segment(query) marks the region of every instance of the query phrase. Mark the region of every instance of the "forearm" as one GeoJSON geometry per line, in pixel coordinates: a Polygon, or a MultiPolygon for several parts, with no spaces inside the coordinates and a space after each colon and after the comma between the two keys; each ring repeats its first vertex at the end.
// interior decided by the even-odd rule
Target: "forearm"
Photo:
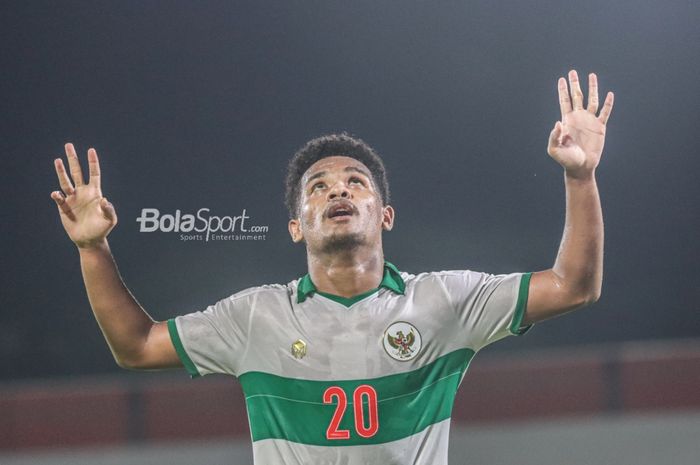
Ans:
{"type": "Polygon", "coordinates": [[[115,262],[111,254],[106,238],[100,245],[89,248],[79,248],[82,273],[89,301],[98,324],[119,366],[128,366],[132,360],[137,359],[143,348],[154,321],[141,307],[129,291],[121,279],[115,262]]]}
{"type": "Polygon", "coordinates": [[[563,235],[559,251],[552,270],[559,280],[561,285],[582,304],[597,300],[600,296],[602,284],[604,230],[601,204],[594,173],[593,171],[589,175],[576,177],[565,174],[566,198],[566,217],[563,235]]]}

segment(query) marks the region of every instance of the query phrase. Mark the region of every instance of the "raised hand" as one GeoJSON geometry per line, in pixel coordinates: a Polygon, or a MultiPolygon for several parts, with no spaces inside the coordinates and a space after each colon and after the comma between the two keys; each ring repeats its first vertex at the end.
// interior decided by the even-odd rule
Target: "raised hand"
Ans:
{"type": "Polygon", "coordinates": [[[87,248],[100,245],[117,223],[117,215],[111,203],[102,196],[100,181],[100,170],[98,156],[94,148],[88,149],[89,182],[85,185],[78,157],[72,143],[66,143],[65,149],[70,171],[70,178],[61,159],[55,159],[54,164],[62,192],[58,191],[51,192],[51,197],[57,205],[63,226],[71,240],[80,248],[87,248]]]}
{"type": "Polygon", "coordinates": [[[548,154],[564,167],[568,175],[576,177],[583,177],[591,175],[599,163],[604,145],[607,122],[613,107],[614,96],[613,92],[608,92],[602,108],[598,117],[598,89],[597,76],[593,73],[589,74],[588,94],[588,106],[584,109],[583,103],[584,97],[581,89],[577,72],[573,70],[568,73],[570,90],[567,86],[566,80],[562,77],[558,79],[558,91],[562,120],[557,122],[549,137],[548,146],[548,154]]]}

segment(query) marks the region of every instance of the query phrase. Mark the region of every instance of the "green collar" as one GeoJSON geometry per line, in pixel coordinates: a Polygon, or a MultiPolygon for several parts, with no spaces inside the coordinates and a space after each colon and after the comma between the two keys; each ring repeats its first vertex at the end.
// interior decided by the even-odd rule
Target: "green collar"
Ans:
{"type": "Polygon", "coordinates": [[[297,303],[301,303],[313,293],[317,293],[349,307],[351,305],[375,292],[380,288],[384,287],[398,294],[403,295],[405,290],[405,283],[395,265],[385,261],[384,266],[384,272],[382,280],[377,288],[355,296],[348,298],[322,292],[317,290],[311,279],[309,274],[307,274],[299,280],[297,287],[297,303]]]}

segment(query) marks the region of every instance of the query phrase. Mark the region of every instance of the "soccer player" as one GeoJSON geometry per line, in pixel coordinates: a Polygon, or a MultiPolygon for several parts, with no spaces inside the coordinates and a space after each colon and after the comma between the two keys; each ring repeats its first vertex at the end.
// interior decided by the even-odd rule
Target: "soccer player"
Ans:
{"type": "Polygon", "coordinates": [[[456,391],[474,354],[486,345],[510,334],[522,334],[533,324],[598,300],[602,286],[603,222],[595,174],[603,149],[606,125],[613,106],[613,94],[609,92],[598,115],[597,75],[589,74],[587,106],[575,70],[558,82],[561,117],[549,135],[548,152],[563,168],[566,191],[566,222],[559,252],[551,269],[532,273],[493,275],[470,271],[448,271],[408,274],[384,259],[381,234],[392,229],[394,218],[384,166],[378,155],[362,141],[343,134],[323,136],[307,143],[291,159],[287,175],[286,196],[290,217],[288,228],[293,242],[305,242],[309,274],[283,285],[265,285],[244,290],[201,311],[157,323],[137,303],[121,280],[106,238],[117,222],[116,210],[101,193],[99,160],[95,149],[88,150],[89,182],[85,184],[74,146],[66,143],[70,178],[60,158],[54,162],[62,192],[52,193],[68,236],[78,247],[85,285],[93,312],[118,365],[130,369],[158,369],[184,367],[193,377],[222,372],[239,378],[246,399],[255,460],[257,464],[445,464],[451,411],[456,391]]]}

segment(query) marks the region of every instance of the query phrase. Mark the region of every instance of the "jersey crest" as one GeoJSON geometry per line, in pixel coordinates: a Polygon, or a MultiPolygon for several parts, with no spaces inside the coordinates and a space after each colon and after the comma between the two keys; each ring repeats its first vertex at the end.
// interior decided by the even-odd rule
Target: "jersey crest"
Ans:
{"type": "Polygon", "coordinates": [[[395,322],[388,327],[384,333],[383,340],[383,344],[387,354],[396,360],[403,361],[407,361],[416,357],[421,349],[422,343],[420,334],[414,326],[406,322],[395,322]]]}

